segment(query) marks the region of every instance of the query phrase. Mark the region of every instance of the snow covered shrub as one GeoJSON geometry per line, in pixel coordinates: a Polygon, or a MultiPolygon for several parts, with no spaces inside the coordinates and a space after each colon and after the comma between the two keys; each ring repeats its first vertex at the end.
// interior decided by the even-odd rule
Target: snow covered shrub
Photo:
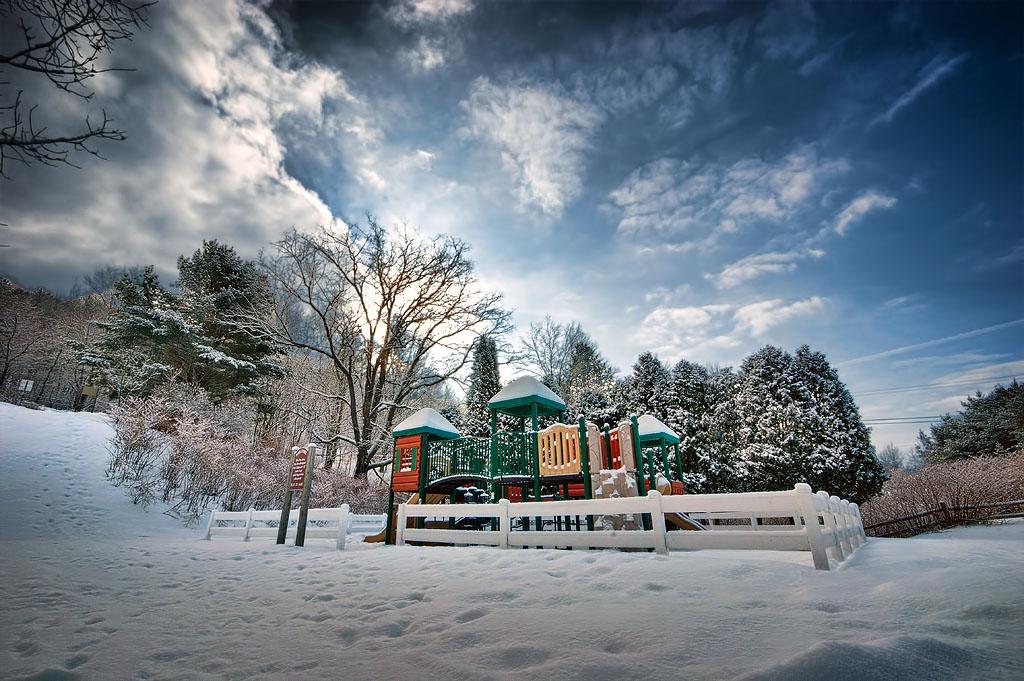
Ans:
{"type": "Polygon", "coordinates": [[[989,504],[1024,500],[1024,452],[1009,457],[968,459],[924,466],[913,472],[897,469],[883,488],[882,493],[860,507],[865,526],[905,518],[909,519],[873,530],[868,530],[868,534],[892,536],[910,536],[940,527],[986,521],[995,515],[1007,512],[1007,507],[978,508],[989,504]],[[909,517],[940,509],[940,502],[945,502],[949,512],[949,518],[940,512],[916,518],[909,517]]]}
{"type": "Polygon", "coordinates": [[[370,480],[360,480],[337,470],[329,471],[315,470],[311,496],[320,507],[337,507],[345,503],[349,504],[352,512],[358,514],[382,514],[387,512],[388,485],[370,480]]]}
{"type": "MultiPolygon", "coordinates": [[[[167,384],[147,398],[130,398],[112,409],[111,416],[115,432],[110,444],[111,460],[107,474],[115,484],[125,487],[135,502],[146,505],[159,500],[173,505],[167,512],[189,523],[195,522],[211,507],[233,510],[280,508],[290,467],[290,443],[253,442],[254,407],[245,402],[224,402],[214,405],[200,387],[183,384],[167,384]]],[[[339,471],[314,470],[311,505],[325,507],[349,503],[356,513],[381,513],[386,503],[387,490],[362,481],[355,481],[339,471]]]]}
{"type": "Polygon", "coordinates": [[[115,434],[108,445],[111,457],[106,473],[109,479],[116,485],[126,488],[134,503],[146,505],[156,500],[160,482],[159,463],[166,455],[171,445],[165,434],[158,431],[157,427],[163,420],[161,405],[157,400],[147,400],[132,398],[112,408],[110,415],[115,434]]]}

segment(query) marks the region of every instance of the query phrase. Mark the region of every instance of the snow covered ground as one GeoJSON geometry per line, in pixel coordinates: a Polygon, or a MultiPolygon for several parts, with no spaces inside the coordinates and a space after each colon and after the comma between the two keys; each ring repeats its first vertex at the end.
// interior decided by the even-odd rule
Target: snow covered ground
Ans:
{"type": "Polygon", "coordinates": [[[707,551],[660,556],[636,553],[398,547],[350,543],[350,551],[336,552],[326,540],[310,541],[306,548],[277,547],[272,540],[200,539],[202,531],[185,529],[157,509],[142,511],[103,478],[109,429],[102,415],[32,411],[0,403],[0,678],[58,681],[68,679],[629,679],[1021,679],[1024,670],[1024,522],[963,529],[907,540],[872,539],[836,572],[815,572],[807,555],[707,551]]]}

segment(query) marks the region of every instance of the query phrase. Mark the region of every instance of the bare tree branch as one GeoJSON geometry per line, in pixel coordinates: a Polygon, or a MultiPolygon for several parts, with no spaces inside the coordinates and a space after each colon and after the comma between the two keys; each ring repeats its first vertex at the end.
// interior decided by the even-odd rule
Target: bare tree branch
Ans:
{"type": "MultiPolygon", "coordinates": [[[[399,414],[422,394],[444,383],[470,362],[472,342],[481,334],[503,335],[510,330],[509,313],[500,307],[501,295],[480,291],[466,244],[449,236],[426,240],[404,228],[389,233],[370,217],[366,228],[353,227],[340,233],[323,228],[311,236],[293,230],[275,245],[277,253],[260,259],[277,297],[272,332],[280,343],[323,357],[334,370],[341,392],[341,419],[331,441],[348,441],[348,432],[356,451],[355,476],[365,476],[371,461],[388,441],[399,414]]],[[[318,390],[319,397],[333,397],[318,390]]]]}
{"type": "MultiPolygon", "coordinates": [[[[102,55],[112,51],[116,41],[132,39],[135,31],[147,25],[145,15],[152,3],[130,3],[120,0],[1,0],[0,19],[17,23],[21,40],[2,45],[13,51],[0,54],[0,74],[9,68],[43,75],[60,90],[88,101],[95,95],[87,86],[88,80],[103,72],[134,70],[114,67],[101,68],[97,64],[102,55]]],[[[36,163],[50,166],[65,165],[76,167],[71,161],[73,152],[82,152],[102,158],[93,143],[102,140],[124,141],[125,132],[114,127],[105,110],[100,123],[95,123],[86,116],[84,128],[71,133],[51,134],[35,120],[36,104],[25,109],[22,100],[23,90],[17,90],[11,103],[0,107],[0,176],[8,179],[6,162],[14,161],[29,165],[36,163]]],[[[2,96],[10,101],[10,93],[2,90],[2,96]]],[[[6,90],[10,83],[3,81],[0,85],[6,90]]]]}

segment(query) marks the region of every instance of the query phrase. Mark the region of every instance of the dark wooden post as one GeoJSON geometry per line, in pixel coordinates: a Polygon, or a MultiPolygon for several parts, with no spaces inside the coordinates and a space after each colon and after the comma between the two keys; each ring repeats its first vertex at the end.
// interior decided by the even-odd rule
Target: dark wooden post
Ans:
{"type": "Polygon", "coordinates": [[[948,505],[946,501],[940,501],[939,504],[945,524],[948,526],[953,526],[953,517],[951,513],[948,505]]]}
{"type": "Polygon", "coordinates": [[[284,544],[286,541],[287,528],[290,514],[290,507],[293,496],[291,481],[292,468],[294,467],[294,462],[296,454],[301,447],[292,447],[293,460],[288,470],[288,481],[284,498],[282,504],[282,509],[279,524],[279,529],[276,542],[278,544],[284,544]]]}
{"type": "Polygon", "coordinates": [[[303,547],[307,522],[309,501],[312,478],[312,474],[315,463],[316,453],[318,447],[315,445],[309,445],[309,458],[306,466],[305,477],[300,502],[300,510],[297,527],[295,546],[303,547]]]}

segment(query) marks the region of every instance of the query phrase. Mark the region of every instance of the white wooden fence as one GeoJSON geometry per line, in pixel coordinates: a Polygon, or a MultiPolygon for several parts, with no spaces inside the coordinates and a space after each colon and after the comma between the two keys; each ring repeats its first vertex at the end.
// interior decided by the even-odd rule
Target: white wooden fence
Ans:
{"type": "Polygon", "coordinates": [[[866,540],[858,506],[821,491],[814,495],[808,485],[800,483],[791,491],[732,494],[663,496],[654,490],[642,497],[527,503],[511,503],[507,500],[481,505],[400,505],[397,525],[396,543],[403,546],[408,540],[459,545],[489,545],[502,547],[645,548],[664,554],[670,550],[715,549],[753,549],[810,551],[816,569],[830,570],[830,560],[840,564],[866,540]],[[641,513],[651,515],[651,530],[512,530],[512,517],[617,516],[641,513]],[[407,518],[429,518],[441,519],[465,517],[498,519],[498,530],[407,529],[407,518]],[[705,531],[666,531],[665,515],[673,513],[686,515],[705,526],[705,531]],[[774,523],[784,522],[793,524],[765,524],[764,518],[774,523]]]}
{"type": "MultiPolygon", "coordinates": [[[[327,508],[309,509],[307,518],[309,522],[331,523],[331,526],[312,524],[307,526],[305,537],[335,539],[337,549],[345,549],[346,534],[364,532],[376,532],[381,530],[386,522],[386,515],[363,515],[351,514],[349,506],[345,504],[338,508],[327,508]]],[[[245,542],[254,537],[277,537],[278,531],[276,524],[280,521],[281,509],[258,511],[250,508],[248,511],[211,511],[204,539],[210,540],[214,534],[221,536],[240,536],[245,542]],[[238,523],[244,521],[244,525],[222,526],[218,522],[231,522],[238,523]],[[265,526],[254,526],[262,522],[265,526]]],[[[298,510],[292,509],[287,536],[295,535],[298,510]]]]}

